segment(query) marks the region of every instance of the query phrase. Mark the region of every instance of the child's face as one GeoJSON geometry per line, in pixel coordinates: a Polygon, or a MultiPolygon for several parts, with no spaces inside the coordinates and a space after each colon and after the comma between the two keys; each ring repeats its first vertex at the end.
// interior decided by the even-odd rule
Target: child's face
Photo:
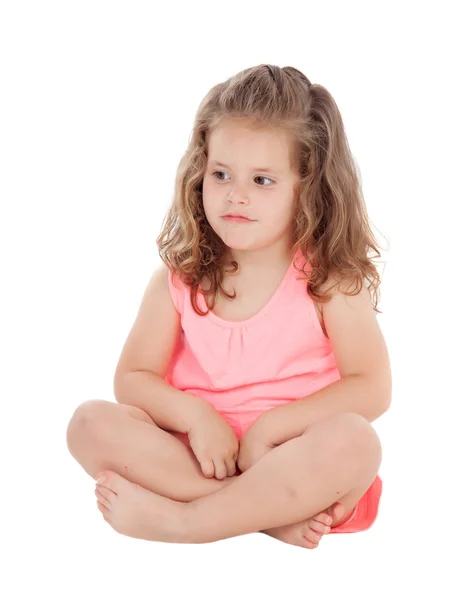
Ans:
{"type": "Polygon", "coordinates": [[[208,141],[208,162],[203,181],[203,203],[206,216],[211,227],[230,249],[243,250],[255,250],[286,242],[291,248],[293,221],[295,206],[295,187],[300,178],[290,171],[289,140],[285,132],[249,128],[230,120],[223,123],[210,133],[208,141]],[[223,215],[230,212],[243,214],[254,221],[251,222],[236,222],[223,219],[223,215]],[[268,168],[269,172],[262,172],[261,168],[268,168]],[[221,165],[214,163],[216,159],[221,165]]]}

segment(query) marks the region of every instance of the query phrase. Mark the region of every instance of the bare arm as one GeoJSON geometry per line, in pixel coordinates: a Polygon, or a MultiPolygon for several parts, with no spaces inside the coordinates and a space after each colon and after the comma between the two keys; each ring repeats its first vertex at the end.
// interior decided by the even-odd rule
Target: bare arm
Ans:
{"type": "Polygon", "coordinates": [[[168,287],[168,269],[163,263],[155,271],[145,291],[137,316],[123,348],[114,377],[114,391],[117,402],[142,408],[162,429],[187,433],[191,419],[202,409],[212,409],[211,405],[205,400],[178,390],[165,381],[165,375],[181,332],[180,317],[173,304],[168,287]]]}
{"type": "Polygon", "coordinates": [[[268,440],[279,444],[302,434],[308,426],[316,421],[341,412],[352,412],[362,415],[370,422],[374,421],[390,408],[392,387],[390,361],[386,345],[375,315],[368,290],[363,286],[361,291],[353,296],[345,295],[338,285],[334,289],[330,301],[324,304],[323,313],[328,336],[332,345],[341,379],[305,397],[268,411],[259,417],[255,425],[262,431],[267,431],[268,440]]]}
{"type": "Polygon", "coordinates": [[[178,390],[170,385],[161,377],[149,371],[136,371],[123,374],[115,384],[115,394],[117,402],[136,406],[148,413],[158,426],[167,431],[174,431],[187,433],[200,408],[205,409],[211,406],[203,399],[178,390]]]}
{"type": "Polygon", "coordinates": [[[279,445],[303,434],[309,425],[323,418],[343,412],[352,412],[362,415],[370,422],[374,421],[382,415],[387,409],[388,399],[388,392],[371,378],[364,375],[350,375],[334,382],[308,396],[269,410],[258,417],[254,425],[261,433],[261,438],[267,443],[279,445]]]}

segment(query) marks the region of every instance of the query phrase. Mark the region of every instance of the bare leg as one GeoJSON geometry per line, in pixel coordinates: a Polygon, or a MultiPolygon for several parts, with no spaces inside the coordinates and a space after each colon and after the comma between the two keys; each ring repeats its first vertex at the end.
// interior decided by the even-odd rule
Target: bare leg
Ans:
{"type": "MultiPolygon", "coordinates": [[[[99,400],[85,402],[77,408],[68,426],[67,439],[69,450],[89,475],[95,478],[97,473],[104,470],[111,470],[146,489],[174,500],[188,502],[215,492],[234,481],[236,476],[228,477],[221,481],[214,478],[205,478],[191,449],[177,432],[167,432],[158,427],[147,413],[136,407],[99,400]]],[[[283,542],[313,548],[317,546],[323,534],[329,531],[327,526],[333,525],[324,512],[303,523],[294,523],[288,526],[261,531],[283,542]]],[[[327,512],[337,521],[337,510],[333,508],[327,512]]]]}
{"type": "Polygon", "coordinates": [[[220,480],[205,477],[193,453],[174,433],[170,433],[158,427],[148,414],[137,407],[100,400],[90,400],[80,405],[76,410],[67,428],[67,444],[70,452],[88,474],[95,478],[99,471],[109,469],[142,487],[174,500],[188,502],[219,490],[233,482],[238,477],[234,476],[220,480]]]}
{"type": "MultiPolygon", "coordinates": [[[[67,441],[70,452],[82,466],[88,474],[95,478],[98,472],[109,469],[144,488],[167,498],[184,502],[188,502],[216,492],[232,483],[238,478],[234,476],[226,478],[222,481],[206,478],[201,471],[197,461],[190,448],[177,438],[178,434],[174,432],[169,433],[159,428],[147,413],[135,407],[99,400],[86,402],[77,408],[69,424],[67,432],[67,441]]],[[[297,520],[293,531],[261,530],[285,542],[298,544],[303,532],[297,520]]],[[[356,489],[339,501],[351,509],[365,491],[356,489]]],[[[314,531],[325,533],[321,526],[314,531]]]]}
{"type": "Polygon", "coordinates": [[[356,489],[367,490],[376,476],[381,460],[381,448],[378,436],[368,421],[357,414],[340,414],[313,424],[304,434],[271,450],[232,483],[219,491],[184,505],[184,528],[187,543],[205,543],[305,520],[330,506],[335,502],[355,493],[356,489]]]}

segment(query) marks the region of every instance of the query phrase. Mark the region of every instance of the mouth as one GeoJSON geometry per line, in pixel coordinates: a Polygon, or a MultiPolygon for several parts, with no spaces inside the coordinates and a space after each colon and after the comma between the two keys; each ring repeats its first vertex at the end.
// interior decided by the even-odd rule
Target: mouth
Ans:
{"type": "Polygon", "coordinates": [[[254,221],[252,220],[242,216],[228,215],[224,215],[226,216],[222,216],[221,218],[227,221],[238,222],[244,222],[249,223],[254,221]]]}

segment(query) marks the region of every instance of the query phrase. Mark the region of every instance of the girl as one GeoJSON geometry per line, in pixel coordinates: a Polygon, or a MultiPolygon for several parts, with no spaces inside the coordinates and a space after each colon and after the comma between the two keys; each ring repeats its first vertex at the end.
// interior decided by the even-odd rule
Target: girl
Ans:
{"type": "Polygon", "coordinates": [[[315,549],[324,533],[358,532],[369,528],[376,519],[382,486],[378,471],[381,461],[381,445],[371,423],[387,410],[391,401],[391,374],[387,349],[376,319],[379,275],[367,253],[370,247],[381,257],[370,228],[356,168],[349,149],[340,113],[330,93],[294,68],[263,65],[248,69],[213,87],[198,108],[192,138],[177,172],[175,195],[157,242],[163,264],[157,268],[147,287],[136,320],[125,343],[115,374],[115,402],[87,401],[76,409],[68,428],[68,449],[92,477],[98,476],[96,488],[97,505],[105,520],[119,533],[143,539],[188,543],[202,543],[259,531],[291,544],[315,549]],[[365,278],[377,297],[374,308],[365,278]]]}

